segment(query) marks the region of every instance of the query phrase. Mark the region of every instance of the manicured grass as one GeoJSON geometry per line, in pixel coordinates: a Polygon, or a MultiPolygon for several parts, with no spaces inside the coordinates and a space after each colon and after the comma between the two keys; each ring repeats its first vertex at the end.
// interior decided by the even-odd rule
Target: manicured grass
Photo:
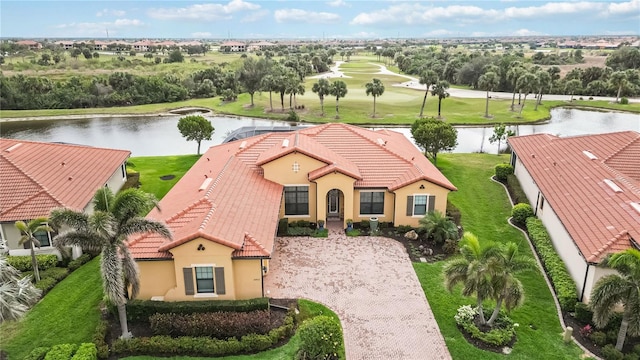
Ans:
{"type": "Polygon", "coordinates": [[[199,159],[200,155],[179,155],[177,156],[141,157],[132,157],[127,162],[127,167],[128,171],[134,171],[140,174],[141,189],[146,192],[154,194],[160,200],[193,165],[199,159]],[[175,177],[169,180],[162,180],[161,176],[174,175],[175,177]]]}
{"type": "Polygon", "coordinates": [[[91,342],[94,331],[100,318],[99,304],[103,296],[99,266],[100,258],[95,258],[71,274],[57,285],[37,304],[31,309],[22,321],[5,323],[0,328],[0,347],[9,354],[9,359],[22,360],[33,348],[41,346],[51,346],[62,343],[68,343],[79,344],[83,342],[91,342]]]}
{"type": "MultiPolygon", "coordinates": [[[[503,187],[489,180],[497,163],[509,161],[508,155],[470,154],[443,154],[438,156],[438,167],[459,190],[450,194],[450,200],[461,210],[463,230],[473,232],[482,241],[494,241],[502,243],[512,241],[519,244],[520,253],[529,256],[533,255],[523,235],[517,230],[508,225],[506,221],[510,215],[511,207],[503,187]]],[[[562,331],[552,296],[540,271],[536,270],[519,275],[525,289],[525,304],[512,312],[510,317],[521,326],[517,329],[518,338],[509,357],[511,359],[578,359],[582,351],[574,344],[564,345],[560,335],[562,331]]],[[[454,359],[503,359],[503,355],[480,350],[468,343],[458,329],[453,318],[459,306],[467,304],[475,304],[475,299],[462,297],[458,288],[452,294],[446,291],[442,274],[443,261],[434,264],[414,263],[415,269],[448,347],[454,359]]],[[[488,302],[487,306],[495,306],[488,302]]]]}

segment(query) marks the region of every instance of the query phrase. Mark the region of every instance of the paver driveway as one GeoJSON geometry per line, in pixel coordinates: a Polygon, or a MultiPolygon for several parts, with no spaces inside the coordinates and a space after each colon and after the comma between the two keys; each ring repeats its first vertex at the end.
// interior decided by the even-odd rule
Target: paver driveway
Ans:
{"type": "Polygon", "coordinates": [[[339,232],[331,231],[329,238],[286,237],[276,239],[276,249],[270,264],[270,271],[265,278],[265,290],[274,298],[306,298],[326,305],[337,313],[343,326],[347,359],[392,359],[411,360],[451,358],[413,268],[402,244],[390,239],[379,237],[366,237],[348,238],[339,232]]]}

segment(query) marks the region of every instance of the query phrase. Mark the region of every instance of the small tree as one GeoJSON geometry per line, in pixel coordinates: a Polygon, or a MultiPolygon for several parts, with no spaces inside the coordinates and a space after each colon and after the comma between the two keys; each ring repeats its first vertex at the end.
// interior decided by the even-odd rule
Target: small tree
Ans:
{"type": "Polygon", "coordinates": [[[40,248],[41,244],[35,235],[37,232],[50,232],[52,229],[47,224],[47,217],[42,217],[32,220],[27,223],[23,221],[17,221],[14,226],[20,231],[21,237],[19,241],[19,245],[29,244],[32,263],[32,267],[34,274],[34,278],[36,282],[40,281],[37,259],[35,252],[35,247],[40,248]]]}
{"type": "Polygon", "coordinates": [[[197,154],[200,155],[201,140],[211,140],[213,132],[215,130],[210,121],[199,115],[189,115],[191,116],[186,116],[180,119],[178,123],[178,128],[183,137],[188,141],[196,140],[198,144],[197,154]]]}
{"type": "Polygon", "coordinates": [[[30,276],[23,277],[20,272],[9,264],[4,254],[0,254],[0,323],[9,320],[16,320],[20,318],[27,312],[29,308],[37,302],[41,294],[41,290],[35,288],[31,281],[30,276]]]}
{"type": "Polygon", "coordinates": [[[336,114],[335,118],[338,119],[339,117],[339,99],[346,96],[348,90],[345,82],[340,80],[338,80],[331,83],[329,91],[329,94],[336,97],[336,114]]]}
{"type": "Polygon", "coordinates": [[[454,222],[437,210],[428,212],[424,217],[419,220],[420,228],[424,230],[427,239],[432,239],[435,243],[440,244],[444,243],[447,240],[458,240],[459,236],[457,227],[454,222]]]}
{"type": "Polygon", "coordinates": [[[437,82],[434,86],[432,90],[432,95],[438,97],[438,117],[440,120],[441,116],[441,104],[443,99],[449,97],[450,95],[448,91],[447,93],[447,90],[450,86],[448,82],[444,80],[442,80],[437,82]]]}
{"type": "Polygon", "coordinates": [[[370,82],[365,84],[366,90],[366,94],[367,96],[372,95],[373,97],[373,116],[375,119],[376,115],[376,98],[380,96],[384,93],[385,88],[384,85],[380,79],[375,78],[370,82]]]}
{"type": "Polygon", "coordinates": [[[328,80],[324,79],[319,79],[318,82],[314,83],[312,88],[312,92],[316,93],[318,96],[320,100],[321,108],[321,116],[324,116],[324,97],[330,93],[330,84],[328,80]]]}
{"type": "Polygon", "coordinates": [[[457,144],[457,130],[450,124],[431,118],[427,118],[423,119],[418,119],[412,124],[411,133],[417,146],[424,151],[425,155],[432,158],[435,164],[437,165],[437,154],[442,151],[450,151],[454,149],[457,144]]]}
{"type": "Polygon", "coordinates": [[[489,138],[489,142],[493,144],[493,143],[498,142],[498,147],[497,154],[500,154],[500,150],[501,142],[506,141],[507,138],[516,134],[511,130],[508,130],[504,124],[497,124],[496,126],[495,124],[493,135],[489,138]]]}

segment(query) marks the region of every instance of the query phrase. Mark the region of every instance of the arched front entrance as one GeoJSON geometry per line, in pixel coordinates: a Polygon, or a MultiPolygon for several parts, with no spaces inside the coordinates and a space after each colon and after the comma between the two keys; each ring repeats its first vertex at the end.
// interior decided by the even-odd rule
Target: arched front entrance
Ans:
{"type": "Polygon", "coordinates": [[[342,191],[338,189],[333,189],[328,191],[326,201],[327,206],[326,211],[326,218],[328,221],[333,220],[339,220],[344,218],[344,195],[342,191]]]}

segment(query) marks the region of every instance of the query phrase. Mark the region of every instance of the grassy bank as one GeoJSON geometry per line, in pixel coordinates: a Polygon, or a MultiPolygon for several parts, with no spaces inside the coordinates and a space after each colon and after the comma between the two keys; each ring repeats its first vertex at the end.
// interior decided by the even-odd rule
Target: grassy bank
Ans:
{"type": "Polygon", "coordinates": [[[193,165],[198,159],[200,155],[180,155],[178,156],[137,157],[132,157],[127,162],[127,171],[139,173],[141,186],[140,187],[143,191],[154,194],[158,199],[162,199],[166,194],[182,177],[193,165]],[[162,177],[169,177],[173,175],[173,178],[162,179],[162,177]]]}
{"type": "MultiPolygon", "coordinates": [[[[502,243],[512,241],[518,243],[521,254],[533,256],[524,236],[517,230],[508,225],[506,221],[510,215],[511,207],[503,187],[489,180],[495,164],[508,160],[507,155],[469,154],[442,154],[439,158],[438,164],[443,173],[458,187],[458,191],[450,195],[451,201],[461,210],[464,229],[477,235],[481,241],[494,241],[502,243]]],[[[581,353],[580,349],[572,343],[568,345],[563,343],[560,335],[562,331],[551,294],[540,271],[537,270],[519,275],[525,289],[525,302],[523,306],[511,312],[512,319],[520,325],[517,330],[518,338],[509,359],[578,359],[581,353]]],[[[475,299],[462,297],[458,288],[452,294],[446,291],[442,274],[443,261],[433,264],[415,263],[414,267],[427,297],[448,347],[454,359],[503,359],[504,355],[480,350],[467,342],[457,327],[454,319],[458,306],[475,303],[475,299]]]]}

